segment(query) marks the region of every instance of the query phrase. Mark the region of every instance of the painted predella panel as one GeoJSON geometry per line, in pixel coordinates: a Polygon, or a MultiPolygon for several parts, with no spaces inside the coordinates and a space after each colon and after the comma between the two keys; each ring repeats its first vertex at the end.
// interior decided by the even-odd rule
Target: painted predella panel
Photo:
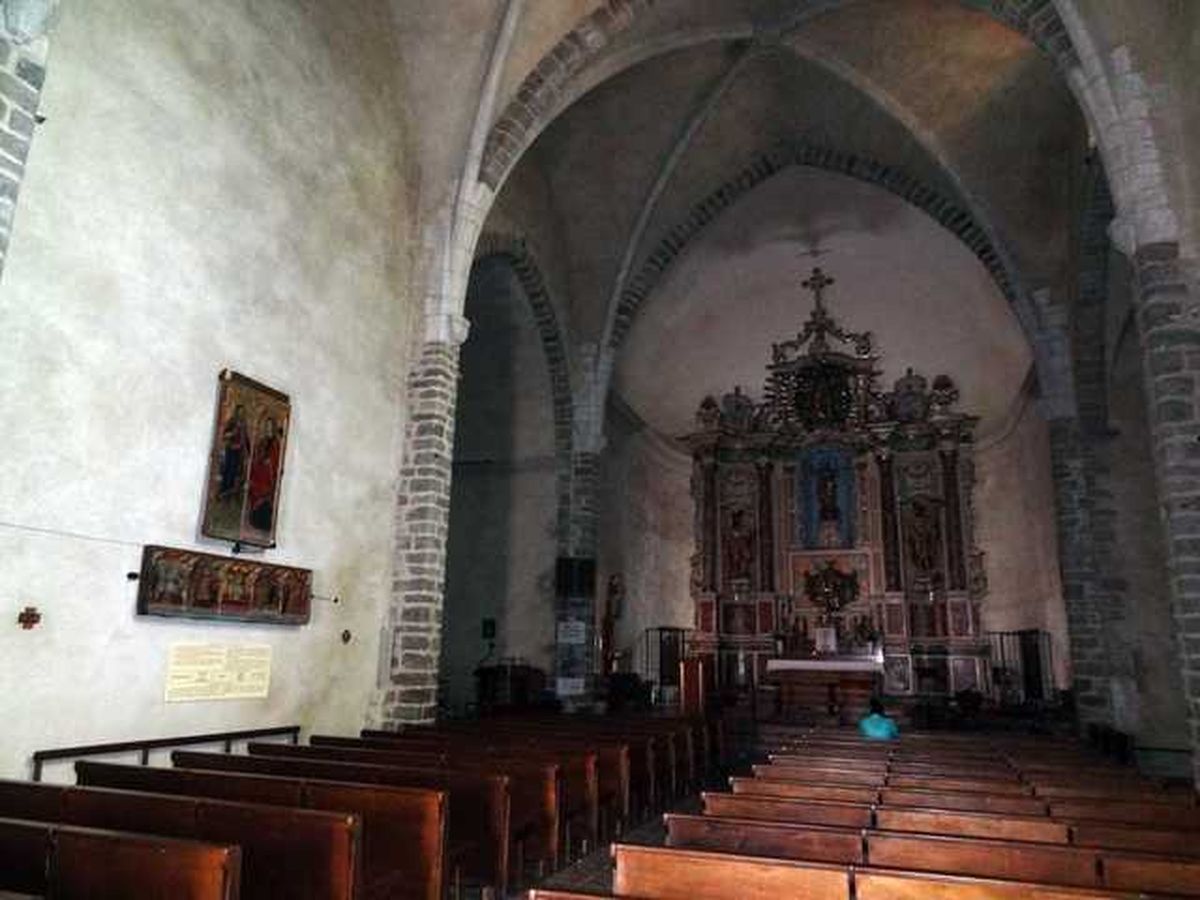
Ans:
{"type": "Polygon", "coordinates": [[[159,546],[145,546],[143,553],[137,605],[138,614],[215,619],[226,619],[281,624],[306,624],[310,619],[312,574],[310,570],[159,546]]]}
{"type": "Polygon", "coordinates": [[[205,536],[263,547],[274,547],[284,460],[290,420],[290,404],[288,396],[237,373],[226,370],[221,373],[218,406],[201,530],[205,536]]]}

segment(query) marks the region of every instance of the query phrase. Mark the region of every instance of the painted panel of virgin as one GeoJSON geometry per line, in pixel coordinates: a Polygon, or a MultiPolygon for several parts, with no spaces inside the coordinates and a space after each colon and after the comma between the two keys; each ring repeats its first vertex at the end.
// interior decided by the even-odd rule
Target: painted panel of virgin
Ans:
{"type": "Polygon", "coordinates": [[[217,415],[210,461],[201,531],[206,536],[263,547],[274,547],[286,447],[290,421],[290,402],[287,395],[227,369],[221,373],[217,415]]]}

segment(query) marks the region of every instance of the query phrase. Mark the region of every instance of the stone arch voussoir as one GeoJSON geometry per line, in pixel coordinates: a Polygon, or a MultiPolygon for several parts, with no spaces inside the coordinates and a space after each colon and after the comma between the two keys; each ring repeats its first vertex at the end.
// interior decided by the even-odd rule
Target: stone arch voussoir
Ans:
{"type": "Polygon", "coordinates": [[[763,153],[696,204],[683,219],[668,230],[629,281],[619,300],[609,347],[614,355],[628,333],[639,309],[690,244],[723,213],[753,189],[791,166],[806,166],[830,171],[880,186],[923,211],[954,234],[983,264],[1003,294],[1014,307],[1020,321],[1029,324],[1028,303],[1019,278],[983,227],[967,210],[901,170],[861,156],[807,143],[798,143],[763,153]]]}

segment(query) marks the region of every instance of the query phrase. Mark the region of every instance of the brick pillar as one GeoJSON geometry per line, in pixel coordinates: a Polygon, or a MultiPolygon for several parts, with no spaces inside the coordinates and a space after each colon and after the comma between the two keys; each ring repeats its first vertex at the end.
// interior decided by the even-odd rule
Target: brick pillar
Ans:
{"type": "Polygon", "coordinates": [[[1156,471],[1159,505],[1166,543],[1173,613],[1182,664],[1195,778],[1200,785],[1200,443],[1200,401],[1197,378],[1200,368],[1200,304],[1191,293],[1174,243],[1142,245],[1134,256],[1140,339],[1146,380],[1147,404],[1156,471]]]}
{"type": "Polygon", "coordinates": [[[407,419],[396,509],[396,536],[390,621],[391,635],[390,673],[379,718],[382,727],[393,728],[406,724],[432,721],[436,716],[443,607],[460,339],[425,342],[407,383],[407,419]]]}
{"type": "Polygon", "coordinates": [[[1080,722],[1110,722],[1112,717],[1109,663],[1105,647],[1101,606],[1098,594],[1098,571],[1093,530],[1092,476],[1090,455],[1077,418],[1061,418],[1050,421],[1051,469],[1055,492],[1056,522],[1062,585],[1069,632],[1073,685],[1080,722]]]}
{"type": "Polygon", "coordinates": [[[20,188],[31,143],[33,139],[42,88],[45,77],[45,65],[48,43],[44,37],[17,45],[11,35],[0,33],[0,272],[5,262],[20,188]]]}
{"type": "Polygon", "coordinates": [[[567,709],[589,705],[594,694],[596,593],[595,576],[597,548],[599,453],[583,450],[572,455],[568,548],[568,556],[559,558],[555,610],[556,634],[554,674],[556,690],[567,709]]]}

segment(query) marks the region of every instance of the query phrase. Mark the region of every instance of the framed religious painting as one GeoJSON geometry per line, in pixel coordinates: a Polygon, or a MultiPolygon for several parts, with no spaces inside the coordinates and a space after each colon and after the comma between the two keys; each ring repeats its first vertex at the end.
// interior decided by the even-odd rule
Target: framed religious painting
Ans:
{"type": "Polygon", "coordinates": [[[235,372],[225,370],[220,374],[217,413],[210,459],[201,530],[205,536],[261,547],[274,547],[286,448],[290,422],[290,402],[287,395],[235,372]]]}
{"type": "Polygon", "coordinates": [[[269,624],[302,625],[311,619],[312,570],[254,561],[243,557],[224,557],[190,550],[151,545],[144,547],[138,588],[137,613],[144,615],[247,621],[269,624]]]}

